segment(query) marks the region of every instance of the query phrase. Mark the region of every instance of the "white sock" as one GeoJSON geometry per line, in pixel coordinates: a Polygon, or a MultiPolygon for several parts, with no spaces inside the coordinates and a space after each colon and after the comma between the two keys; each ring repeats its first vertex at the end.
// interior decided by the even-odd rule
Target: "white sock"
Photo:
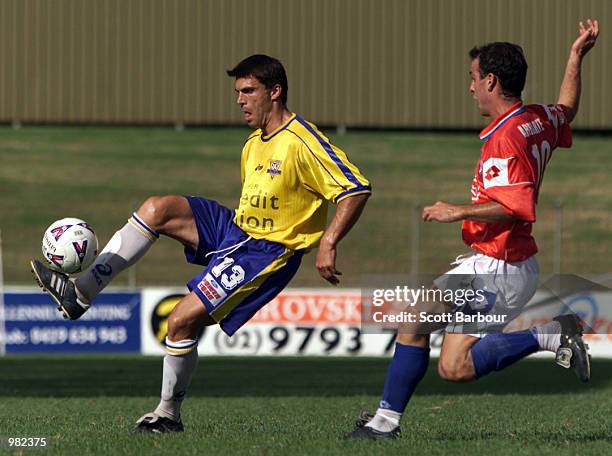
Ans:
{"type": "Polygon", "coordinates": [[[113,279],[119,273],[139,260],[148,250],[159,236],[156,232],[150,228],[134,213],[126,225],[116,232],[98,256],[92,265],[79,277],[75,281],[78,298],[86,303],[90,303],[113,279]]]}
{"type": "Polygon", "coordinates": [[[549,351],[556,352],[560,345],[561,326],[558,321],[552,321],[546,324],[532,327],[531,332],[537,340],[540,347],[540,349],[549,351]]]}
{"type": "Polygon", "coordinates": [[[176,421],[180,421],[180,409],[188,387],[189,386],[198,361],[197,344],[197,340],[184,340],[177,342],[171,342],[167,340],[167,345],[168,354],[165,355],[163,365],[163,372],[161,396],[161,401],[153,413],[176,421]],[[171,353],[177,353],[186,351],[188,352],[180,355],[171,353]]]}
{"type": "Polygon", "coordinates": [[[375,415],[365,426],[381,432],[390,432],[397,428],[401,419],[402,413],[397,412],[387,409],[378,408],[375,415]]]}

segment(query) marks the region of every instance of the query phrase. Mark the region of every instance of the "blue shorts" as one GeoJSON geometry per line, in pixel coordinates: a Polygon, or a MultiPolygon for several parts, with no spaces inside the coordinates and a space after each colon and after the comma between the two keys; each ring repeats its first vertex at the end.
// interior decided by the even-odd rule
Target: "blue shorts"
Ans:
{"type": "Polygon", "coordinates": [[[254,239],[233,223],[233,212],[216,202],[203,198],[187,196],[197,227],[199,238],[197,250],[185,247],[185,255],[188,262],[205,266],[204,270],[187,283],[189,290],[195,292],[202,301],[208,313],[220,326],[225,333],[231,336],[254,315],[257,311],[276,296],[289,282],[296,273],[301,261],[303,250],[294,251],[278,243],[260,239],[254,239]]]}

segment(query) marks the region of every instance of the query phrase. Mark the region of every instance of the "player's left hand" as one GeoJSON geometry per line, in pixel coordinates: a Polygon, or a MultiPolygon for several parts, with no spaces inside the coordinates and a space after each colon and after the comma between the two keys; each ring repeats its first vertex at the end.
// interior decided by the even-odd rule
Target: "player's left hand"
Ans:
{"type": "Polygon", "coordinates": [[[455,222],[463,219],[462,207],[460,206],[438,201],[434,205],[425,207],[423,210],[422,215],[423,220],[427,222],[434,221],[445,223],[455,222]]]}
{"type": "Polygon", "coordinates": [[[335,248],[320,246],[316,258],[316,267],[323,278],[335,286],[339,284],[339,276],[343,274],[335,268],[336,252],[335,248]]]}
{"type": "Polygon", "coordinates": [[[592,49],[595,44],[599,34],[599,25],[597,20],[588,19],[586,23],[580,22],[579,25],[579,33],[578,37],[572,45],[571,52],[580,57],[584,56],[592,49]]]}

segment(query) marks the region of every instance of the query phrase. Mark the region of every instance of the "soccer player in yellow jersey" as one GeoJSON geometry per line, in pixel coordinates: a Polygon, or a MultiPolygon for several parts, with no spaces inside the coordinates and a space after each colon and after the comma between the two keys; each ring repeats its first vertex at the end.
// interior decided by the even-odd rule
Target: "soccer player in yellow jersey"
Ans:
{"type": "Polygon", "coordinates": [[[241,159],[242,192],[237,210],[232,211],[212,200],[189,196],[149,197],[107,244],[91,267],[72,283],[66,276],[49,269],[36,260],[32,260],[32,269],[39,284],[49,292],[67,319],[77,319],[89,308],[92,301],[115,276],[141,258],[162,233],[184,244],[187,261],[204,266],[203,271],[187,283],[190,293],[177,304],[168,320],[167,354],[164,359],[161,401],[155,410],[138,419],[136,430],[157,433],[183,430],[180,407],[197,362],[197,336],[204,325],[218,324],[230,337],[263,306],[277,295],[289,282],[299,267],[303,253],[319,245],[316,266],[321,276],[335,286],[339,282],[336,261],[337,245],[358,219],[371,192],[370,184],[341,150],[331,144],[315,126],[287,109],[288,84],[284,68],[278,60],[264,55],[252,55],[226,73],[234,78],[238,104],[247,123],[254,131],[246,140],[241,159]],[[325,228],[328,200],[338,205],[330,225],[325,228]]]}

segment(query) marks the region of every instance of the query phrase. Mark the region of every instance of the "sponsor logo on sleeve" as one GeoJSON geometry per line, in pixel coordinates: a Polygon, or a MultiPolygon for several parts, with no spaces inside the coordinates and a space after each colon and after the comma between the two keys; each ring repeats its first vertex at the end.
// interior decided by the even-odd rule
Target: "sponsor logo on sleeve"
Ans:
{"type": "Polygon", "coordinates": [[[498,186],[505,186],[509,185],[508,164],[512,158],[490,158],[483,163],[482,167],[483,177],[483,181],[485,189],[498,186]]]}

